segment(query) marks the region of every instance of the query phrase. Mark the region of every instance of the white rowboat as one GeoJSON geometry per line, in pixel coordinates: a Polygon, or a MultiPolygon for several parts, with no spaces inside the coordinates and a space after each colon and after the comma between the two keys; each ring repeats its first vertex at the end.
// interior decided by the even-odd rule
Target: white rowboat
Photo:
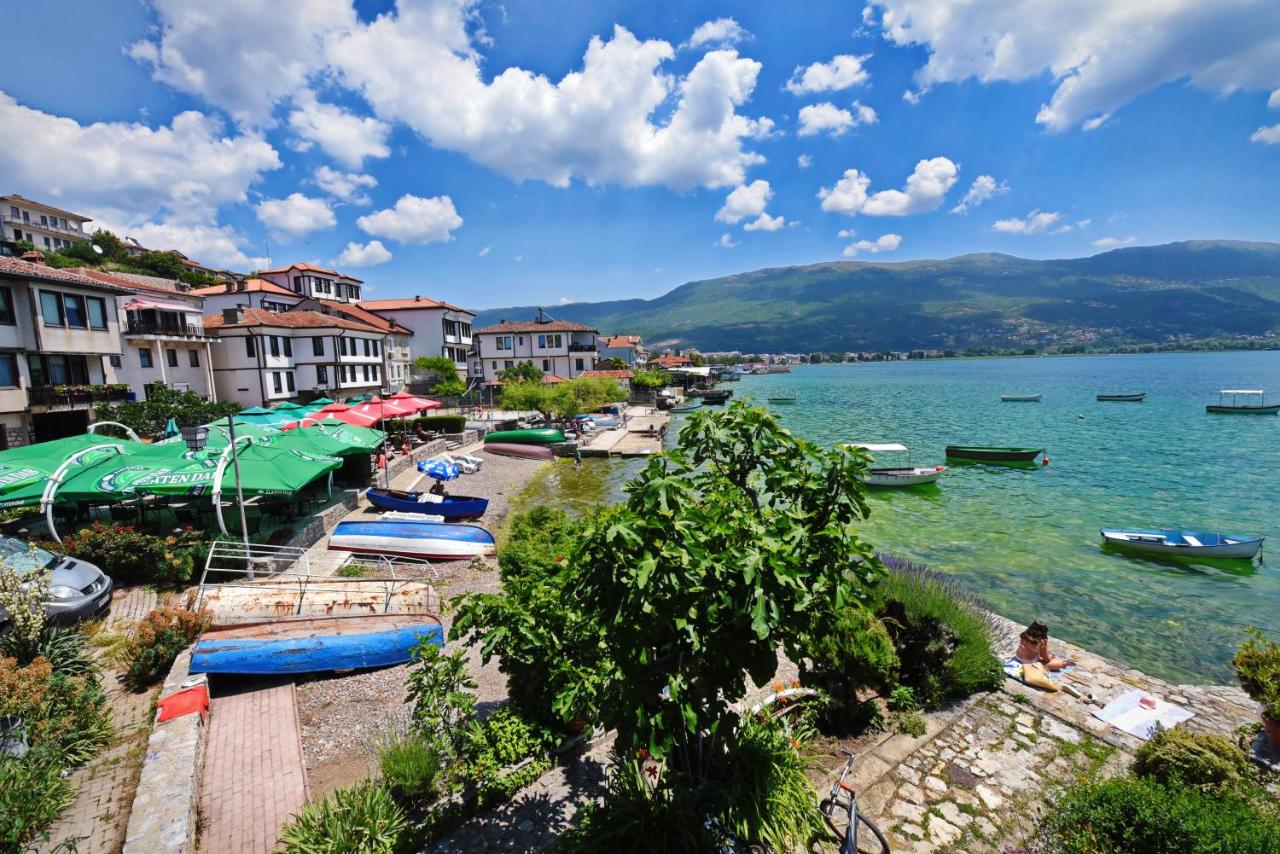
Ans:
{"type": "Polygon", "coordinates": [[[883,487],[909,487],[933,483],[937,481],[945,470],[945,466],[914,467],[910,465],[909,449],[905,446],[897,443],[872,444],[868,443],[849,443],[848,447],[859,447],[871,453],[908,453],[908,466],[876,467],[871,467],[866,475],[859,475],[858,479],[865,485],[883,487]]]}

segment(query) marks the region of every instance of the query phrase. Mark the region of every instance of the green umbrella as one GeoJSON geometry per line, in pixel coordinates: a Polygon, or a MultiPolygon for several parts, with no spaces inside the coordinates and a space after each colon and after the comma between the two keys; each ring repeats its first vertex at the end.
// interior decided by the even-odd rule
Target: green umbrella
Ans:
{"type": "Polygon", "coordinates": [[[289,401],[285,401],[275,405],[272,409],[276,411],[296,410],[304,408],[302,405],[289,401]]]}
{"type": "Polygon", "coordinates": [[[164,435],[166,438],[179,436],[181,434],[175,418],[171,416],[168,420],[164,429],[164,435]]]}
{"type": "MultiPolygon", "coordinates": [[[[139,443],[95,434],[83,434],[26,446],[21,446],[0,452],[0,496],[5,496],[5,506],[22,506],[22,504],[7,504],[9,495],[32,485],[37,487],[35,501],[39,500],[44,484],[69,457],[78,451],[99,446],[110,445],[134,446],[139,443]]],[[[102,455],[91,454],[81,458],[82,463],[87,465],[113,452],[104,451],[102,455]]]]}
{"type": "Polygon", "coordinates": [[[329,456],[339,456],[359,451],[367,453],[368,449],[358,448],[317,428],[303,428],[289,431],[272,440],[271,447],[279,449],[295,450],[313,454],[329,456]]]}
{"type": "Polygon", "coordinates": [[[322,397],[311,401],[306,405],[310,406],[314,405],[320,407],[327,405],[334,402],[333,400],[326,397],[322,397]]]}
{"type": "Polygon", "coordinates": [[[347,445],[350,453],[358,452],[367,453],[374,451],[384,442],[387,434],[378,430],[349,424],[333,417],[318,421],[308,421],[306,426],[288,432],[320,432],[347,445]]]}

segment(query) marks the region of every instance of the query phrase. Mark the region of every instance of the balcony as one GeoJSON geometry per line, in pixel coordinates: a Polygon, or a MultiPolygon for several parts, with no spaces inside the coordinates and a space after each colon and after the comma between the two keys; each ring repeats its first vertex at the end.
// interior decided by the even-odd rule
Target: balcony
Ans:
{"type": "Polygon", "coordinates": [[[570,343],[568,348],[571,353],[594,353],[598,350],[596,344],[592,343],[588,344],[578,343],[570,343]]]}
{"type": "Polygon", "coordinates": [[[10,214],[3,214],[4,222],[24,228],[31,228],[49,232],[53,234],[68,236],[82,240],[88,240],[89,236],[81,229],[69,224],[66,228],[54,223],[40,223],[38,219],[26,220],[20,217],[16,217],[10,214]]]}
{"type": "Polygon", "coordinates": [[[61,385],[33,387],[28,389],[28,402],[30,407],[66,407],[70,408],[86,406],[97,403],[122,402],[128,400],[129,388],[126,384],[111,384],[107,385],[61,385]]]}
{"type": "Polygon", "coordinates": [[[131,317],[125,323],[125,334],[135,336],[163,336],[185,338],[204,338],[209,337],[201,325],[189,323],[184,320],[159,322],[131,317]]]}

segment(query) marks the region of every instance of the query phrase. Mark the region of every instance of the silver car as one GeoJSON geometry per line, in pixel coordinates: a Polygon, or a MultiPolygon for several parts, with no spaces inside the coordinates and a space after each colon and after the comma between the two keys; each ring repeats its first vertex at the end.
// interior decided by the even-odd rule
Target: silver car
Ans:
{"type": "MultiPolygon", "coordinates": [[[[59,555],[11,537],[0,537],[0,560],[20,573],[25,573],[46,566],[52,569],[46,611],[52,622],[63,623],[104,616],[109,610],[113,585],[112,580],[93,564],[72,557],[59,555]]],[[[0,606],[0,626],[8,622],[8,615],[0,606]]]]}

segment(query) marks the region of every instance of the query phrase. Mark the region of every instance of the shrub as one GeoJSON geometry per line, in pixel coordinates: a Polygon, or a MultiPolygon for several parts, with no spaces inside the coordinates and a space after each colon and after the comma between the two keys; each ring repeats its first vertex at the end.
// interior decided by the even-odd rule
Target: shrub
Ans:
{"type": "Polygon", "coordinates": [[[429,803],[435,799],[438,793],[438,784],[443,764],[439,748],[435,742],[414,731],[390,733],[377,746],[379,767],[383,783],[397,800],[416,805],[429,803]]]}
{"type": "Polygon", "coordinates": [[[150,582],[163,585],[182,584],[190,581],[197,565],[202,565],[208,546],[199,532],[187,528],[178,534],[161,537],[142,533],[131,526],[111,525],[97,522],[65,538],[62,544],[45,544],[49,548],[87,561],[97,566],[118,583],[150,582]]]}
{"type": "Polygon", "coordinates": [[[419,428],[433,432],[451,434],[456,434],[464,432],[466,428],[466,417],[461,415],[449,415],[445,416],[426,416],[413,419],[408,422],[409,428],[415,430],[419,428]]]}
{"type": "Polygon", "coordinates": [[[1069,789],[1055,804],[1042,830],[1046,847],[1059,854],[1094,854],[1098,852],[1132,852],[1136,854],[1273,854],[1280,849],[1280,817],[1274,807],[1260,807],[1233,793],[1210,794],[1177,784],[1164,784],[1152,778],[1127,776],[1099,782],[1086,781],[1069,789]]]}
{"type": "Polygon", "coordinates": [[[885,556],[882,560],[889,572],[871,592],[877,615],[883,622],[892,640],[899,659],[898,681],[909,687],[925,709],[939,708],[948,701],[998,687],[1003,677],[1000,663],[994,652],[993,633],[984,608],[946,578],[917,565],[885,556]]]}
{"type": "Polygon", "coordinates": [[[176,606],[165,606],[152,611],[137,624],[126,645],[124,652],[126,670],[124,681],[132,690],[139,691],[163,679],[178,656],[210,623],[205,614],[176,606]]]}
{"type": "Polygon", "coordinates": [[[0,757],[0,849],[8,851],[26,850],[26,845],[57,819],[58,815],[73,801],[73,792],[69,781],[62,776],[62,765],[55,754],[33,751],[20,758],[0,757]]]}
{"type": "Polygon", "coordinates": [[[11,630],[0,635],[0,656],[11,657],[23,665],[31,663],[37,657],[43,658],[50,663],[54,672],[59,672],[69,676],[81,676],[98,673],[98,667],[89,653],[85,636],[78,627],[53,625],[46,622],[41,628],[40,635],[33,640],[11,630]]]}
{"type": "Polygon", "coordinates": [[[926,722],[921,714],[917,711],[898,711],[893,714],[893,719],[896,729],[900,732],[915,737],[923,736],[927,730],[926,722]]]}
{"type": "Polygon", "coordinates": [[[858,703],[856,692],[863,687],[883,685],[893,680],[898,670],[899,661],[889,634],[882,622],[862,607],[851,605],[837,613],[829,631],[815,632],[806,651],[811,663],[801,664],[802,680],[823,690],[835,703],[830,712],[833,721],[841,721],[846,724],[858,703]]]}
{"type": "Polygon", "coordinates": [[[513,709],[501,708],[483,720],[473,721],[462,731],[461,751],[466,760],[462,773],[463,782],[475,789],[478,800],[483,804],[505,800],[546,771],[550,764],[545,755],[553,740],[546,730],[521,718],[513,709]],[[525,760],[533,760],[516,769],[505,770],[525,760]]]}
{"type": "Polygon", "coordinates": [[[1236,743],[1221,735],[1199,734],[1176,728],[1159,731],[1136,752],[1132,771],[1137,775],[1151,778],[1161,783],[1177,783],[1211,792],[1240,789],[1253,781],[1255,775],[1248,758],[1236,743]]]}
{"type": "Polygon", "coordinates": [[[911,688],[905,685],[901,685],[892,689],[887,702],[891,709],[901,711],[919,711],[921,707],[911,688]]]}
{"type": "Polygon", "coordinates": [[[1248,627],[1249,638],[1241,644],[1231,662],[1243,689],[1250,697],[1263,706],[1266,713],[1272,720],[1280,722],[1280,647],[1262,635],[1258,628],[1248,627]]]}
{"type": "Polygon", "coordinates": [[[463,728],[470,721],[474,711],[476,683],[469,676],[465,655],[461,650],[446,655],[435,645],[425,640],[419,642],[411,651],[411,669],[406,681],[407,689],[406,702],[412,706],[412,725],[420,734],[437,741],[450,757],[459,756],[463,728]]]}
{"type": "Polygon", "coordinates": [[[321,800],[307,805],[281,832],[281,851],[289,854],[395,854],[400,845],[407,826],[405,814],[387,789],[367,780],[354,786],[336,790],[321,800]]]}

